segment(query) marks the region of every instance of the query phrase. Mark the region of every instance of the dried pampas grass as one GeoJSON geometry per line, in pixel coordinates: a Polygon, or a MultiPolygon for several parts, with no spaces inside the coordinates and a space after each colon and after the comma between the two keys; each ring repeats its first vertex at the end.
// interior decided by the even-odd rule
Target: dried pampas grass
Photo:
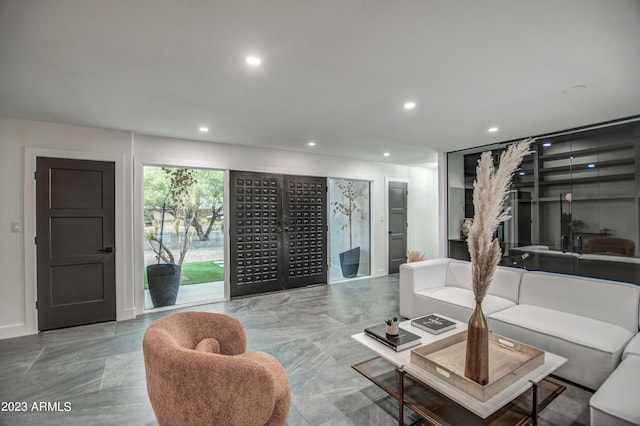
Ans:
{"type": "Polygon", "coordinates": [[[407,252],[407,260],[409,263],[414,262],[425,260],[425,256],[423,252],[418,250],[411,250],[407,252]]]}
{"type": "Polygon", "coordinates": [[[468,247],[471,258],[472,268],[472,286],[476,301],[480,302],[484,299],[502,254],[498,241],[493,239],[493,235],[499,224],[510,218],[509,209],[504,208],[506,193],[512,181],[513,175],[520,165],[524,157],[531,152],[529,148],[534,139],[528,139],[516,144],[511,145],[500,157],[498,169],[495,169],[490,151],[482,153],[476,171],[476,179],[474,183],[473,202],[475,213],[468,237],[468,247]]]}

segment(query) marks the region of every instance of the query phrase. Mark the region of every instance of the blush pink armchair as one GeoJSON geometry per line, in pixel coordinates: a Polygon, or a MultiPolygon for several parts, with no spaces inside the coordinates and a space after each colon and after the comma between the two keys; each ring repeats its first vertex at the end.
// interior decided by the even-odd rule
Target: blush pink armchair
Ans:
{"type": "Polygon", "coordinates": [[[155,321],[145,332],[143,347],[148,394],[159,424],[163,425],[283,425],[286,421],[290,406],[290,388],[286,372],[277,359],[265,352],[246,352],[247,340],[244,328],[237,319],[223,314],[200,312],[186,312],[173,314],[155,321]]]}

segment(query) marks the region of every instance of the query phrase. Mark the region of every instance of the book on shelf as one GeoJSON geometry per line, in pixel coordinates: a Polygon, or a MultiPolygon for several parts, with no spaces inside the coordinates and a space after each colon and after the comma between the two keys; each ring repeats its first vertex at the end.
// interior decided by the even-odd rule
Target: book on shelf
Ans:
{"type": "Polygon", "coordinates": [[[412,320],[411,325],[434,334],[439,334],[452,329],[456,327],[456,323],[452,321],[434,314],[429,315],[425,316],[412,320]]]}
{"type": "Polygon", "coordinates": [[[395,336],[386,334],[386,324],[381,324],[373,327],[369,327],[364,330],[366,335],[396,351],[400,351],[420,344],[421,337],[400,327],[398,335],[395,336]]]}

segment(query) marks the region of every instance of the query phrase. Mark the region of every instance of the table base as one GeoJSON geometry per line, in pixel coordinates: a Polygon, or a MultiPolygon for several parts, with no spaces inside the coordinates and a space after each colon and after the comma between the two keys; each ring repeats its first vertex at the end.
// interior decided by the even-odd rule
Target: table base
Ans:
{"type": "Polygon", "coordinates": [[[399,409],[399,425],[403,424],[402,407],[406,406],[431,424],[440,426],[469,425],[520,425],[537,424],[537,414],[565,390],[565,386],[547,378],[533,384],[531,388],[515,398],[504,407],[485,419],[479,417],[465,408],[402,370],[398,370],[395,366],[381,357],[375,358],[353,365],[353,368],[396,399],[403,402],[399,409]]]}

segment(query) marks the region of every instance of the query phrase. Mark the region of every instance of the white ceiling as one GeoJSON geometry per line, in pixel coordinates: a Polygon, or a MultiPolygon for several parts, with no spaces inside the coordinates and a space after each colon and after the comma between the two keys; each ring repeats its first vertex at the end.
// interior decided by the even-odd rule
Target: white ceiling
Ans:
{"type": "Polygon", "coordinates": [[[127,130],[147,134],[303,151],[400,164],[423,164],[435,160],[434,153],[525,137],[640,114],[640,0],[482,0],[0,0],[0,116],[127,130]],[[251,52],[263,58],[261,67],[250,70],[243,60],[251,52]],[[403,110],[405,100],[414,100],[418,107],[412,111],[403,110]],[[204,124],[212,130],[204,136],[197,129],[204,124]],[[486,131],[491,125],[501,128],[495,135],[486,131]],[[562,91],[576,85],[587,86],[581,90],[562,91]],[[312,138],[318,145],[311,149],[305,144],[312,138]]]}

